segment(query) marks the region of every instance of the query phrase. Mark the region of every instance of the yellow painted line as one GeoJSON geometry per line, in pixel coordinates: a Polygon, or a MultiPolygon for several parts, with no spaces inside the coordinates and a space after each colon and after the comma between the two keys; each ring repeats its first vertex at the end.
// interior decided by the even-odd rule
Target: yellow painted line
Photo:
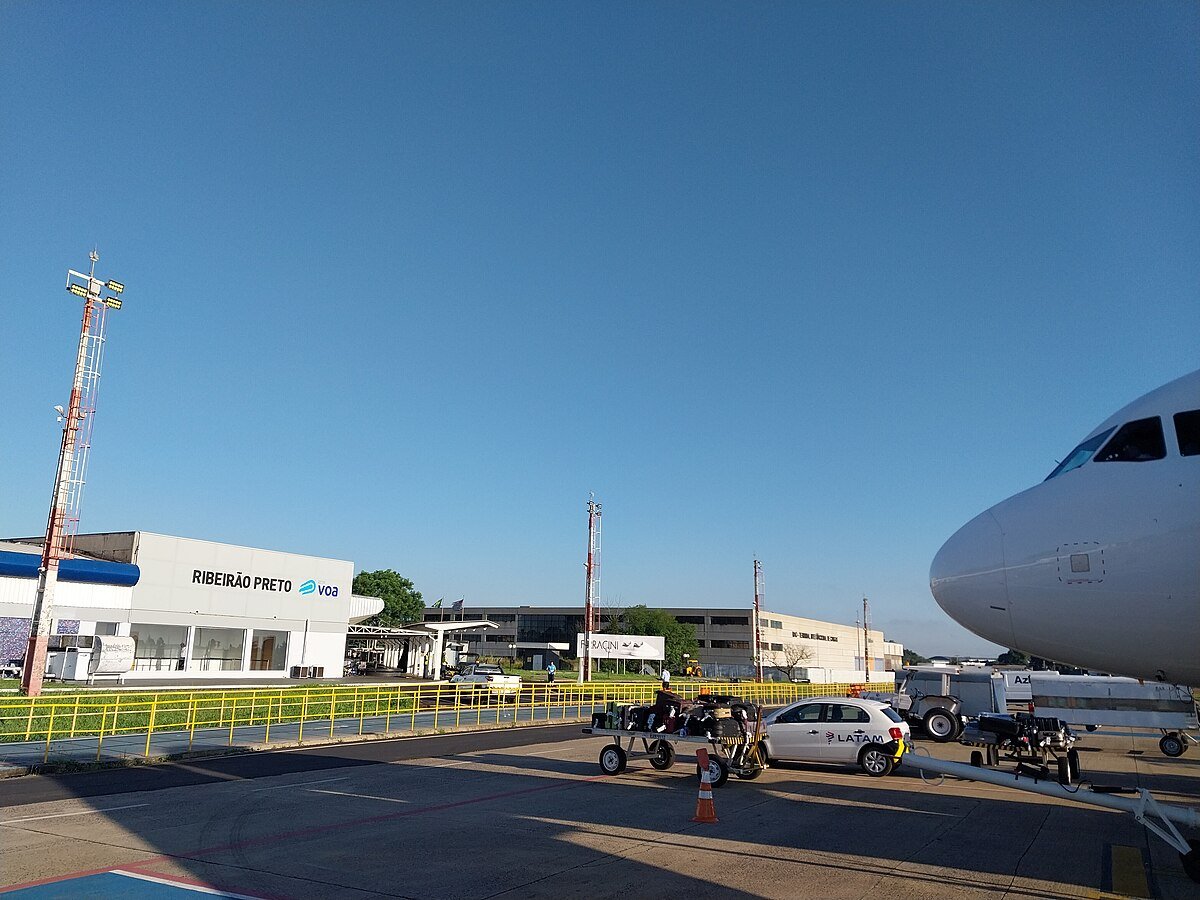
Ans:
{"type": "Polygon", "coordinates": [[[1112,861],[1112,892],[1127,896],[1141,898],[1151,898],[1141,849],[1129,846],[1113,845],[1111,849],[1112,861]]]}

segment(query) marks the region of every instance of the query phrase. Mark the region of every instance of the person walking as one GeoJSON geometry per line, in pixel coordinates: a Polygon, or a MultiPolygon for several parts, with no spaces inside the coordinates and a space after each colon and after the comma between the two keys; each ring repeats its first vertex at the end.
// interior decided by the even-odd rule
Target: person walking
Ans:
{"type": "Polygon", "coordinates": [[[552,661],[546,666],[547,678],[549,684],[553,684],[555,680],[556,670],[555,664],[552,661]]]}
{"type": "Polygon", "coordinates": [[[670,690],[670,683],[671,673],[664,665],[661,671],[661,677],[662,689],[666,691],[670,690]]]}

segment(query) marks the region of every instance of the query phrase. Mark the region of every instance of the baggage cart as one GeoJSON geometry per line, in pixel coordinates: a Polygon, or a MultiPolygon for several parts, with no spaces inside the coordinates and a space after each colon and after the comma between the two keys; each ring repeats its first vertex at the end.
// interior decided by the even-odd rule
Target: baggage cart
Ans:
{"type": "MultiPolygon", "coordinates": [[[[630,758],[647,758],[655,769],[666,771],[675,764],[680,747],[709,747],[709,780],[714,787],[724,786],[731,773],[744,780],[756,779],[765,769],[766,764],[759,746],[763,732],[761,709],[753,704],[740,704],[754,713],[753,721],[746,729],[735,734],[687,734],[599,727],[595,725],[581,729],[584,734],[611,739],[599,753],[599,767],[605,775],[617,775],[624,771],[630,758]]],[[[697,763],[697,778],[702,774],[697,763]]]]}

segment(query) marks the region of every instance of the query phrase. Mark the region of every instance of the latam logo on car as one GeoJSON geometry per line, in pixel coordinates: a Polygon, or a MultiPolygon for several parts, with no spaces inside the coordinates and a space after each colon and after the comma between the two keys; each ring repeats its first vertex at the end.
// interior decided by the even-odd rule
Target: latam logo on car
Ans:
{"type": "Polygon", "coordinates": [[[316,593],[322,596],[334,597],[338,596],[338,590],[337,586],[318,583],[314,579],[309,579],[300,585],[298,591],[300,595],[308,595],[316,593]]]}
{"type": "Polygon", "coordinates": [[[825,732],[827,744],[831,744],[836,740],[840,743],[853,743],[857,744],[868,743],[884,743],[883,737],[879,735],[863,733],[861,732],[848,735],[838,735],[831,731],[825,732]]]}

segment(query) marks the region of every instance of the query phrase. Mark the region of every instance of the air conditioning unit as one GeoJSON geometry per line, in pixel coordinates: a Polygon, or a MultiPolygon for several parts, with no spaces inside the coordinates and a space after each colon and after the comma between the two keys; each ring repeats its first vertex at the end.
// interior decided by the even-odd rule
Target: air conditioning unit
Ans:
{"type": "Polygon", "coordinates": [[[311,671],[312,667],[306,666],[292,666],[290,672],[290,677],[295,678],[311,678],[311,671]]]}

